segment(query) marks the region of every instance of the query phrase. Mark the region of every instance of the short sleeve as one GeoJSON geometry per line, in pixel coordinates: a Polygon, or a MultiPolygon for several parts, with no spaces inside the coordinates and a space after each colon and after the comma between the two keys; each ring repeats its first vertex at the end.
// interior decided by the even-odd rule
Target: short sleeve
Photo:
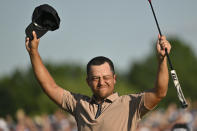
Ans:
{"type": "Polygon", "coordinates": [[[149,109],[145,107],[144,100],[145,96],[144,98],[145,93],[140,93],[139,98],[140,96],[139,110],[139,115],[141,119],[148,111],[151,111],[149,109]]]}
{"type": "Polygon", "coordinates": [[[64,90],[62,101],[62,108],[66,111],[72,114],[73,116],[74,114],[74,113],[76,109],[77,100],[78,100],[80,96],[76,94],[72,93],[68,91],[64,90]]]}
{"type": "Polygon", "coordinates": [[[144,104],[144,93],[139,93],[137,94],[132,94],[128,95],[130,98],[130,102],[129,106],[130,104],[130,109],[133,114],[135,112],[137,116],[137,118],[141,119],[141,118],[150,110],[146,108],[144,104]]]}

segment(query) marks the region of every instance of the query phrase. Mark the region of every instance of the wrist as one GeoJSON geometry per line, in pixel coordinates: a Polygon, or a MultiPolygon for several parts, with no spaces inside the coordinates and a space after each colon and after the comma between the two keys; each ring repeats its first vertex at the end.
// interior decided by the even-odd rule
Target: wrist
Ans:
{"type": "Polygon", "coordinates": [[[32,56],[39,54],[38,50],[36,49],[32,49],[29,51],[29,55],[32,56]]]}
{"type": "Polygon", "coordinates": [[[167,57],[165,56],[158,56],[158,62],[159,64],[167,62],[167,57]]]}

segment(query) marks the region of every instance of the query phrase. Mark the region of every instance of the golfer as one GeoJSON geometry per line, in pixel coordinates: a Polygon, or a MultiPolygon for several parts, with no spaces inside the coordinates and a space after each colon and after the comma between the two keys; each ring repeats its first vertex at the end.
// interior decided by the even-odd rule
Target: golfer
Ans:
{"type": "Polygon", "coordinates": [[[86,95],[72,93],[58,86],[44,65],[39,54],[38,48],[40,39],[37,39],[36,33],[33,30],[33,40],[29,42],[29,38],[26,38],[26,48],[29,54],[32,66],[36,77],[41,86],[44,91],[54,102],[60,106],[65,110],[74,116],[77,123],[78,131],[135,131],[136,129],[137,123],[147,112],[151,110],[166,96],[168,87],[168,82],[169,78],[167,64],[167,59],[165,55],[165,49],[166,47],[169,54],[171,48],[170,43],[166,40],[165,36],[158,36],[158,40],[156,46],[158,61],[158,67],[155,84],[153,88],[138,94],[131,94],[120,96],[114,90],[116,82],[116,76],[113,64],[111,60],[107,58],[102,56],[96,57],[89,61],[87,65],[87,78],[86,80],[88,85],[91,89],[93,94],[92,97],[84,96],[86,95]]]}

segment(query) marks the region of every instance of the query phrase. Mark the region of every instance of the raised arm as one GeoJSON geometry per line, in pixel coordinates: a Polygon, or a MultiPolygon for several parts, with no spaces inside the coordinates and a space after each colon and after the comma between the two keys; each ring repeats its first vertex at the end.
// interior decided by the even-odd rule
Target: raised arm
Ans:
{"type": "Polygon", "coordinates": [[[149,90],[145,92],[145,97],[144,101],[145,105],[148,109],[152,109],[166,96],[168,88],[169,75],[168,72],[167,62],[167,58],[165,54],[165,49],[166,47],[169,54],[170,52],[171,46],[169,42],[167,41],[165,36],[159,36],[158,39],[156,47],[157,51],[158,59],[158,67],[156,79],[155,86],[154,88],[149,90]]]}
{"type": "Polygon", "coordinates": [[[46,68],[43,63],[40,56],[38,51],[38,47],[40,39],[37,39],[36,33],[33,30],[33,38],[34,38],[30,43],[29,38],[26,38],[26,48],[29,54],[32,66],[36,77],[39,83],[44,91],[56,104],[61,105],[62,103],[63,89],[58,86],[46,68]]]}

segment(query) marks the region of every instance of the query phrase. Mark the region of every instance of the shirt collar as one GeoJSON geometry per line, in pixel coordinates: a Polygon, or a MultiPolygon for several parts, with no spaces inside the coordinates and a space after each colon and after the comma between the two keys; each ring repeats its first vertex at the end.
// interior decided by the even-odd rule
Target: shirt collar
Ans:
{"type": "MultiPolygon", "coordinates": [[[[107,97],[104,101],[107,102],[111,103],[119,97],[118,93],[116,92],[107,97]]],[[[91,104],[96,103],[96,100],[94,95],[93,95],[90,100],[90,103],[93,103],[91,104]]]]}

